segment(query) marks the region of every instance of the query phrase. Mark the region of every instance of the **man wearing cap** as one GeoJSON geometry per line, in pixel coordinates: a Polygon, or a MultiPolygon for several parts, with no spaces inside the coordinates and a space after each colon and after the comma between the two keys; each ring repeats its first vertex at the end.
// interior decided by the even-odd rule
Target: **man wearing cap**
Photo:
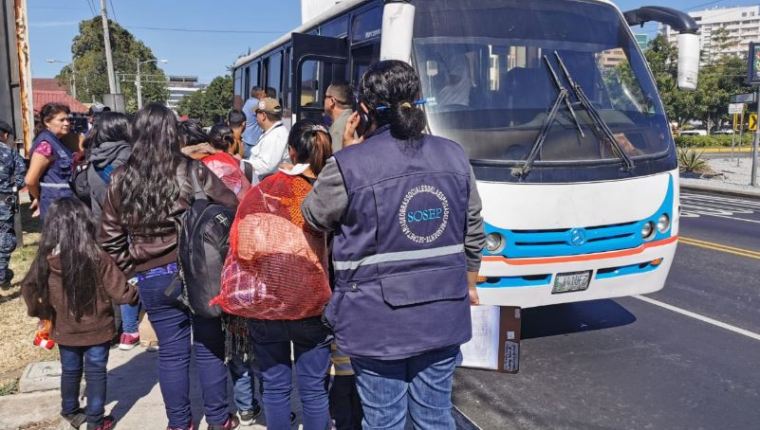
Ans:
{"type": "Polygon", "coordinates": [[[289,162],[287,143],[289,131],[282,123],[282,109],[278,101],[272,98],[265,98],[260,100],[255,112],[257,122],[263,132],[259,139],[257,144],[253,147],[249,159],[241,161],[241,168],[245,171],[244,163],[248,163],[252,168],[254,172],[260,179],[275,172],[282,162],[289,162]]]}
{"type": "Polygon", "coordinates": [[[12,127],[4,121],[0,121],[0,287],[4,289],[10,287],[13,273],[8,267],[11,254],[16,249],[16,237],[14,227],[14,216],[17,204],[17,191],[24,186],[24,179],[26,171],[26,166],[23,159],[15,149],[11,139],[14,132],[12,127]]]}

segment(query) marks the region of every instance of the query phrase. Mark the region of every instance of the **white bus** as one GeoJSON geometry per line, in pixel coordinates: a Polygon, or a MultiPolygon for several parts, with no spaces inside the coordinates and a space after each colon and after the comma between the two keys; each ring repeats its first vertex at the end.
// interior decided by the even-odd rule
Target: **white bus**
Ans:
{"type": "Polygon", "coordinates": [[[380,59],[394,58],[409,61],[421,75],[429,132],[458,141],[469,154],[483,202],[483,212],[488,238],[478,288],[483,304],[524,307],[651,293],[662,288],[673,260],[678,238],[679,189],[676,151],[669,124],[648,66],[629,26],[655,20],[679,30],[679,86],[692,90],[696,85],[699,50],[695,23],[687,15],[670,9],[650,7],[624,13],[605,0],[414,0],[408,1],[346,0],[257,52],[238,59],[233,67],[236,101],[241,104],[252,86],[274,87],[290,122],[303,118],[321,119],[324,90],[333,81],[345,81],[356,85],[367,67],[380,59]]]}

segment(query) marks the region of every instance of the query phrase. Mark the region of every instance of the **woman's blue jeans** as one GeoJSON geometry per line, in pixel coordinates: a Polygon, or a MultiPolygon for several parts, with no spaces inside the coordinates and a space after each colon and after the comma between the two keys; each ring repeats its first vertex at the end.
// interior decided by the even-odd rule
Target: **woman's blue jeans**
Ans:
{"type": "Polygon", "coordinates": [[[69,346],[59,345],[60,359],[62,368],[61,379],[62,415],[74,414],[80,407],[79,401],[81,380],[84,369],[86,385],[86,391],[87,403],[85,411],[89,427],[94,427],[102,423],[106,399],[107,379],[107,363],[109,355],[110,341],[99,345],[89,346],[69,346]]]}
{"type": "Polygon", "coordinates": [[[296,372],[296,380],[303,409],[303,425],[305,430],[324,430],[328,427],[330,419],[326,383],[330,362],[330,347],[333,337],[319,317],[292,321],[276,320],[272,321],[256,320],[249,320],[249,332],[253,343],[254,355],[259,365],[263,382],[263,401],[268,429],[279,430],[287,430],[291,429],[290,418],[290,397],[292,386],[291,342],[293,343],[296,372]]]}
{"type": "Polygon", "coordinates": [[[408,412],[415,429],[455,430],[455,424],[452,414],[452,403],[451,398],[454,370],[460,360],[460,347],[456,346],[424,353],[420,355],[400,360],[381,360],[355,357],[351,357],[351,362],[356,375],[357,387],[361,399],[364,416],[363,421],[363,429],[383,429],[404,430],[408,412]]]}
{"type": "Polygon", "coordinates": [[[161,275],[138,281],[140,298],[158,338],[159,346],[159,382],[170,427],[186,429],[192,417],[189,394],[190,383],[191,329],[195,354],[195,362],[202,392],[206,420],[209,424],[223,425],[228,418],[227,369],[224,363],[224,337],[219,318],[209,319],[193,317],[186,309],[180,307],[176,302],[165,295],[165,291],[173,279],[173,275],[161,275]]]}
{"type": "Polygon", "coordinates": [[[139,315],[141,307],[139,302],[134,305],[120,305],[121,316],[122,324],[122,333],[137,333],[139,326],[139,315]]]}

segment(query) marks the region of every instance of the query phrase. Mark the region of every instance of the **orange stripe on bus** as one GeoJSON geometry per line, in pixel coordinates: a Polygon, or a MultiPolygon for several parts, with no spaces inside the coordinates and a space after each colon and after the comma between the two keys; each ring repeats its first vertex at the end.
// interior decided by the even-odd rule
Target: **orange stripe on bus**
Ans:
{"type": "Polygon", "coordinates": [[[622,257],[639,254],[649,248],[657,247],[667,245],[678,241],[678,235],[673,237],[659,241],[647,243],[635,248],[617,251],[613,251],[601,253],[571,256],[540,258],[511,259],[501,256],[484,256],[482,261],[493,262],[503,262],[510,265],[531,265],[572,262],[587,261],[622,257]]]}

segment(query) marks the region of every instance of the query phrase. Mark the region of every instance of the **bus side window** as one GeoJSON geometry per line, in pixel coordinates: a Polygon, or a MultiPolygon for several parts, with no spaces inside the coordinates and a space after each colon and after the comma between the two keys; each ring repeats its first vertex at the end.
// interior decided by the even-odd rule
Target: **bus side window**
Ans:
{"type": "Polygon", "coordinates": [[[353,48],[351,52],[351,83],[354,88],[357,88],[362,76],[371,65],[379,61],[380,49],[379,41],[376,43],[372,43],[353,48]]]}

